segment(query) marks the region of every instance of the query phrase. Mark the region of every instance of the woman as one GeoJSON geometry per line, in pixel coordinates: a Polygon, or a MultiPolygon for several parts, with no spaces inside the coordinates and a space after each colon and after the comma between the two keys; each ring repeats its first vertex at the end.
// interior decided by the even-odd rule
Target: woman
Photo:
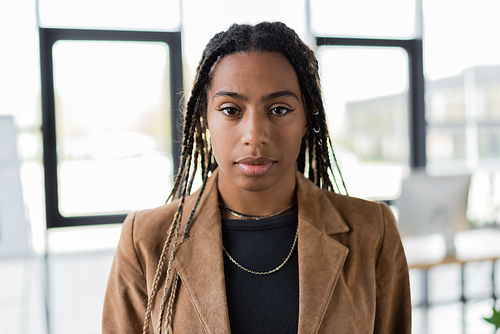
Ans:
{"type": "Polygon", "coordinates": [[[292,30],[280,23],[262,23],[255,26],[235,25],[213,37],[203,54],[185,114],[182,160],[171,196],[177,199],[162,207],[131,214],[126,218],[110,276],[104,308],[103,327],[104,333],[356,333],[409,333],[411,313],[407,264],[393,216],[387,206],[338,194],[342,178],[335,160],[335,172],[330,162],[331,147],[320,90],[317,61],[313,53],[292,30]],[[190,195],[191,188],[198,165],[204,178],[202,188],[190,195]]]}

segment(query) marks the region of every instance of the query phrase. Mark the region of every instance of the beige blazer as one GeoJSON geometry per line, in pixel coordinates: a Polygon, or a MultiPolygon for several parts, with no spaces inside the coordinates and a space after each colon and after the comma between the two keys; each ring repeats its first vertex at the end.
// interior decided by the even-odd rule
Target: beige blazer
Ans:
{"type": "MultiPolygon", "coordinates": [[[[411,310],[408,269],[402,245],[392,213],[386,205],[340,195],[320,189],[297,171],[298,231],[299,303],[299,316],[298,333],[320,333],[353,334],[360,333],[403,334],[411,332],[411,310]]],[[[173,333],[230,333],[230,328],[226,298],[222,243],[221,218],[218,205],[217,174],[216,170],[208,182],[190,230],[190,236],[179,246],[173,265],[180,275],[180,280],[173,317],[173,333]]],[[[167,232],[178,204],[174,202],[161,207],[130,214],[124,222],[121,236],[112,267],[105,298],[102,329],[104,333],[141,333],[147,300],[167,232]]],[[[160,288],[154,306],[153,323],[150,327],[150,333],[155,327],[165,282],[164,275],[159,284],[160,288]]],[[[183,225],[187,219],[197,197],[197,193],[186,198],[183,225]]]]}

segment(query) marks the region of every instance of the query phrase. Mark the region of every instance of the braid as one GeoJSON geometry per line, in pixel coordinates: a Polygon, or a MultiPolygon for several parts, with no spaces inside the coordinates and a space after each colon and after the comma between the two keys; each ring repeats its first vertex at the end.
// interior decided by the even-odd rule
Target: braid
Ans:
{"type": "Polygon", "coordinates": [[[318,63],[313,51],[303,43],[293,30],[279,22],[273,23],[264,22],[254,26],[246,25],[232,25],[227,31],[216,34],[209,42],[204,50],[196,71],[196,77],[185,111],[181,159],[172,190],[166,202],[179,198],[179,203],[171,225],[168,231],[164,246],[159,259],[148,302],[143,328],[143,334],[148,332],[154,300],[156,296],[161,275],[166,271],[164,286],[157,326],[157,330],[160,334],[166,306],[165,327],[169,334],[172,330],[172,318],[179,277],[177,271],[172,272],[172,264],[178,244],[183,242],[188,235],[209,176],[217,166],[212,152],[206,117],[207,99],[207,91],[210,86],[210,74],[213,67],[222,57],[238,52],[276,52],[286,57],[296,72],[303,97],[306,114],[307,126],[297,160],[297,169],[322,189],[339,192],[347,192],[332,145],[328,130],[321,92],[318,63]],[[200,171],[203,182],[194,206],[190,213],[179,241],[180,231],[186,196],[190,194],[195,177],[200,171]],[[168,252],[169,254],[166,270],[164,268],[168,252]],[[332,166],[331,157],[333,158],[335,170],[332,166]],[[341,180],[342,190],[339,184],[337,178],[341,180]]]}
{"type": "MultiPolygon", "coordinates": [[[[180,203],[174,216],[172,224],[168,232],[166,240],[158,263],[157,268],[153,282],[152,289],[148,298],[147,308],[143,328],[143,334],[146,334],[149,328],[149,321],[151,317],[153,300],[155,299],[157,293],[158,283],[165,262],[166,254],[173,237],[174,236],[170,257],[168,262],[165,283],[165,292],[169,282],[171,268],[174,256],[181,224],[184,204],[186,196],[186,191],[189,183],[185,179],[181,182],[183,186],[180,203]]],[[[159,322],[159,326],[161,326],[161,321],[166,297],[166,293],[164,293],[160,310],[159,322]]],[[[191,156],[187,156],[188,164],[189,166],[191,163],[191,156]]]]}

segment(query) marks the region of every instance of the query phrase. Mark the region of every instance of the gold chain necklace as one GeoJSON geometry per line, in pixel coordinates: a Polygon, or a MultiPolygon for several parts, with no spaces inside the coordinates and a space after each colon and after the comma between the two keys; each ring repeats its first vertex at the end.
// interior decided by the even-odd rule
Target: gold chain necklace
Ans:
{"type": "Polygon", "coordinates": [[[293,204],[281,211],[273,214],[261,216],[247,215],[240,213],[230,209],[221,203],[219,203],[219,206],[227,212],[237,217],[246,219],[255,220],[261,220],[263,219],[275,217],[280,215],[284,213],[289,210],[297,204],[295,203],[293,204]]]}
{"type": "Polygon", "coordinates": [[[240,264],[232,257],[231,256],[225,248],[223,245],[223,249],[225,253],[232,262],[237,266],[243,270],[252,274],[259,275],[266,275],[271,274],[281,269],[288,261],[291,256],[294,249],[296,245],[298,237],[298,226],[297,224],[297,228],[292,246],[287,256],[283,262],[280,265],[273,269],[269,271],[262,272],[256,271],[254,271],[245,267],[240,264]]]}
{"type": "MultiPolygon", "coordinates": [[[[287,263],[291,256],[296,245],[298,237],[298,224],[297,227],[293,243],[291,248],[286,258],[280,265],[273,269],[268,271],[262,272],[252,270],[247,268],[243,266],[234,259],[223,246],[223,249],[225,253],[232,262],[241,269],[252,274],[259,275],[266,275],[271,274],[279,270],[287,263]]],[[[243,218],[255,220],[259,220],[267,218],[271,218],[279,215],[287,211],[297,204],[295,203],[280,212],[274,214],[263,216],[257,216],[245,215],[232,210],[228,208],[222,204],[219,204],[221,208],[230,213],[240,218],[243,218]]]]}

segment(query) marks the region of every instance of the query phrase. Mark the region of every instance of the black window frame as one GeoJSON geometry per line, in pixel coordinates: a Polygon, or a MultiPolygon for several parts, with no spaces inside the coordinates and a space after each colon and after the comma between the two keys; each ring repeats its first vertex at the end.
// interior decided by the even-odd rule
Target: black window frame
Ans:
{"type": "Polygon", "coordinates": [[[60,40],[95,41],[120,41],[143,42],[164,42],[169,46],[170,68],[171,121],[172,135],[172,151],[174,172],[178,170],[181,149],[182,127],[181,93],[183,89],[181,32],[109,30],[70,29],[50,28],[45,28],[39,27],[40,57],[42,114],[43,156],[45,191],[46,228],[67,227],[122,223],[127,214],[118,214],[87,216],[78,216],[64,217],[59,210],[59,200],[57,170],[56,129],[53,68],[53,45],[60,40]]]}
{"type": "Polygon", "coordinates": [[[407,51],[409,62],[409,114],[408,121],[410,152],[410,159],[409,163],[411,168],[421,168],[425,167],[427,162],[426,153],[426,122],[425,118],[424,83],[423,52],[423,46],[422,39],[385,39],[326,37],[316,36],[316,43],[317,47],[324,46],[383,47],[397,47],[407,51]]]}

